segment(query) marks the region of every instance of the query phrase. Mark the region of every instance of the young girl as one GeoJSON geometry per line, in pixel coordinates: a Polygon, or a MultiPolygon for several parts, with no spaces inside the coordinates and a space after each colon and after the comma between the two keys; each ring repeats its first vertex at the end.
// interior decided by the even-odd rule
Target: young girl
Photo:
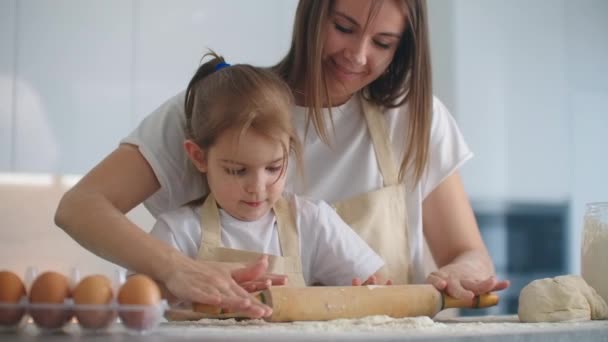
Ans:
{"type": "Polygon", "coordinates": [[[228,66],[221,57],[211,53],[205,56],[213,58],[199,68],[187,88],[185,102],[187,140],[183,143],[186,154],[209,188],[209,194],[201,199],[172,211],[160,215],[151,232],[152,235],[168,243],[193,259],[235,263],[250,263],[264,254],[268,255],[269,272],[287,275],[289,286],[304,286],[319,283],[327,285],[350,285],[358,279],[370,279],[385,263],[338,215],[329,205],[322,201],[313,201],[284,192],[287,169],[290,152],[299,160],[301,147],[291,122],[292,95],[286,84],[272,71],[245,65],[228,66]]]}
{"type": "MultiPolygon", "coordinates": [[[[324,200],[335,205],[342,218],[367,241],[386,263],[385,274],[396,283],[427,282],[456,298],[471,298],[476,294],[507,288],[509,282],[496,280],[492,261],[482,240],[458,170],[472,155],[455,121],[442,103],[433,97],[426,6],[425,0],[332,0],[300,0],[296,13],[292,43],[287,55],[273,68],[294,92],[296,104],[292,109],[295,128],[303,143],[304,185],[289,179],[286,184],[294,193],[324,200]],[[424,268],[424,240],[439,268],[431,273],[424,268]]],[[[227,275],[219,273],[210,265],[200,263],[193,265],[183,258],[165,256],[166,252],[123,215],[142,201],[155,216],[206,194],[207,190],[197,175],[184,169],[182,142],[185,136],[184,93],[179,93],[157,109],[111,154],[64,196],[56,213],[56,223],[77,240],[95,253],[167,283],[175,295],[201,302],[220,299],[226,309],[243,298],[227,275]],[[123,251],[135,244],[153,247],[135,255],[123,251]],[[100,213],[93,217],[87,214],[94,210],[100,213]]]]}

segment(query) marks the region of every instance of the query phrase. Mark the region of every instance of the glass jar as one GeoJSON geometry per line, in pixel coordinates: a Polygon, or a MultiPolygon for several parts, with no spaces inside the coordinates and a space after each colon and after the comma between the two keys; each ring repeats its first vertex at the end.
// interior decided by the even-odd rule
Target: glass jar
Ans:
{"type": "Polygon", "coordinates": [[[582,276],[589,285],[594,288],[603,299],[608,303],[608,202],[587,203],[584,219],[584,224],[582,236],[581,263],[582,276]]]}

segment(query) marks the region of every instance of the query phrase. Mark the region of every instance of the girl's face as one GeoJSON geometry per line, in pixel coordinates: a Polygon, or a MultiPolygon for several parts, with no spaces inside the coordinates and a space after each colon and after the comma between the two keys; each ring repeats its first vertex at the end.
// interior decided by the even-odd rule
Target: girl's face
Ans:
{"type": "Polygon", "coordinates": [[[333,7],[327,21],[326,34],[323,49],[323,64],[332,104],[337,105],[344,103],[350,98],[352,94],[366,86],[382,75],[391,62],[405,28],[406,17],[402,8],[396,0],[384,0],[379,6],[377,14],[367,23],[372,4],[371,0],[363,1],[335,0],[333,7]]]}
{"type": "MultiPolygon", "coordinates": [[[[245,221],[254,221],[266,215],[283,192],[286,177],[283,169],[286,164],[284,160],[285,156],[280,142],[259,134],[253,130],[248,130],[239,140],[239,131],[231,129],[221,134],[213,146],[205,152],[200,164],[195,163],[201,172],[206,173],[208,184],[219,206],[235,218],[245,221]]],[[[289,146],[289,139],[286,134],[282,139],[285,146],[289,146]]]]}

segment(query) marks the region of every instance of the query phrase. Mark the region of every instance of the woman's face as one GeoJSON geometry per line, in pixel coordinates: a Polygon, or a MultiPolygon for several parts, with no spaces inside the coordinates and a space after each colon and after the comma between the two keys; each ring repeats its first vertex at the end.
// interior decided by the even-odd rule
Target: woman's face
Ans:
{"type": "Polygon", "coordinates": [[[326,34],[323,49],[323,65],[330,95],[333,105],[338,105],[347,101],[352,94],[366,86],[382,75],[391,62],[405,28],[406,17],[403,9],[397,0],[385,0],[380,3],[376,14],[368,20],[372,5],[372,0],[359,1],[335,0],[326,24],[326,34]]]}

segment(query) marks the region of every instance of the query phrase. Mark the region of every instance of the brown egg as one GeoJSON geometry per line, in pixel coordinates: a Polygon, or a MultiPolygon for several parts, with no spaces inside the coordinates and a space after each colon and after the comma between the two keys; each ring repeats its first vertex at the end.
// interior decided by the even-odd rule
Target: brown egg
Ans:
{"type": "Polygon", "coordinates": [[[143,330],[151,328],[156,324],[158,317],[158,310],[156,306],[160,303],[161,297],[161,293],[159,287],[152,279],[145,275],[141,274],[137,274],[128,278],[126,282],[121,286],[118,296],[118,302],[121,306],[119,309],[119,315],[125,325],[130,328],[138,330],[143,330]],[[146,308],[130,307],[133,305],[142,306],[149,306],[146,308]]]}
{"type": "Polygon", "coordinates": [[[6,307],[0,307],[0,326],[9,326],[16,325],[22,318],[25,312],[25,308],[18,303],[26,294],[25,286],[19,276],[9,271],[0,271],[0,305],[4,304],[6,307]]]}
{"type": "Polygon", "coordinates": [[[84,327],[90,329],[100,329],[109,326],[116,317],[116,311],[109,306],[113,298],[113,293],[111,281],[105,275],[92,275],[86,277],[80,281],[73,291],[73,297],[75,305],[75,314],[80,324],[84,327]],[[88,305],[103,306],[101,307],[91,307],[88,305]]]}
{"type": "Polygon", "coordinates": [[[38,276],[33,283],[29,294],[30,304],[30,314],[37,325],[42,328],[51,329],[61,328],[65,323],[69,321],[72,315],[71,310],[62,306],[66,298],[70,297],[70,291],[68,279],[60,273],[48,271],[38,276]],[[55,304],[50,308],[42,307],[49,304],[55,304]]]}

